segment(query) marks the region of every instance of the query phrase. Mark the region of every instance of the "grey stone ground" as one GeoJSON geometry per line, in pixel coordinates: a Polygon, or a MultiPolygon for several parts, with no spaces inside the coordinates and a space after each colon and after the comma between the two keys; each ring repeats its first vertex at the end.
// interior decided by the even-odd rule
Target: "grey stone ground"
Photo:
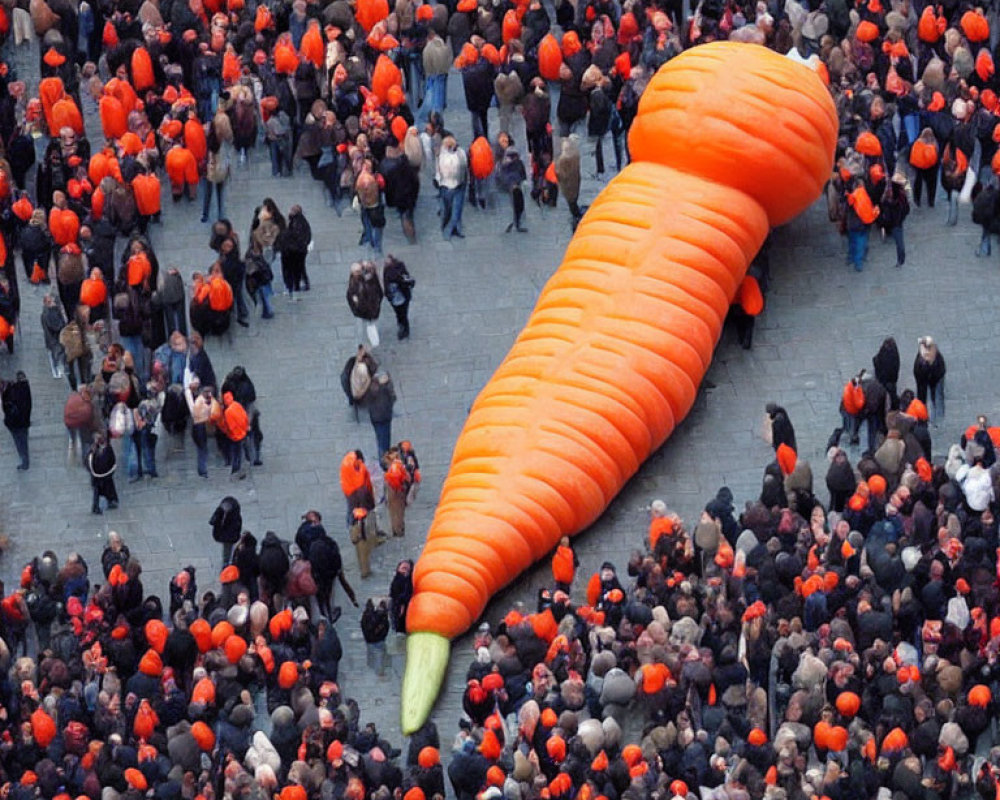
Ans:
{"type": "MultiPolygon", "coordinates": [[[[206,345],[220,379],[235,364],[244,364],[256,384],[264,431],[263,465],[237,485],[218,462],[206,482],[197,478],[191,441],[160,444],[158,480],[130,485],[119,479],[120,510],[92,517],[88,477],[77,461],[69,463],[61,413],[69,386],[51,378],[40,330],[41,289],[24,288],[21,340],[15,357],[0,354],[0,375],[26,370],[35,398],[29,473],[18,473],[12,440],[0,433],[0,526],[12,543],[0,561],[0,575],[10,583],[27,560],[46,549],[81,552],[99,581],[99,555],[108,530],[118,530],[143,565],[145,590],[165,596],[169,577],[186,564],[197,566],[200,589],[215,588],[221,556],[206,523],[220,497],[231,492],[240,500],[246,527],[261,536],[269,528],[290,539],[306,509],[317,508],[343,550],[347,573],[361,599],[386,593],[397,560],[418,555],[466,411],[520,330],[542,285],[558,264],[570,235],[567,208],[541,210],[529,203],[526,235],[502,233],[510,217],[503,197],[489,213],[465,207],[465,241],[443,242],[438,231],[427,170],[417,215],[418,245],[407,245],[395,218],[386,229],[385,250],[404,259],[416,280],[411,340],[397,343],[391,311],[384,308],[378,360],[391,372],[399,395],[392,435],[414,441],[425,478],[418,502],[408,513],[408,535],[376,550],[373,577],[360,581],[351,546],[339,524],[344,510],[336,471],[347,448],[375,449],[374,432],[364,417],[356,424],[339,387],[339,371],[357,344],[344,293],[349,263],[365,254],[357,245],[361,221],[349,209],[338,219],[302,166],[293,179],[271,179],[266,153],[260,148],[227,186],[227,213],[245,237],[254,206],[270,195],[283,210],[299,202],[312,224],[316,246],[307,263],[313,289],[300,303],[276,297],[277,317],[269,323],[254,317],[249,332],[234,326],[232,337],[206,345]]],[[[649,460],[597,523],[575,542],[581,561],[577,589],[605,558],[623,567],[631,550],[642,543],[649,501],[660,496],[691,522],[720,485],[730,485],[739,505],[755,495],[771,449],[759,437],[764,404],[772,399],[786,406],[797,429],[801,458],[810,459],[819,489],[825,470],[822,448],[837,420],[837,401],[845,378],[869,362],[885,334],[895,333],[903,354],[902,386],[906,386],[918,335],[934,334],[948,362],[948,422],[934,432],[939,454],[977,412],[1000,414],[993,393],[1000,367],[995,360],[997,259],[973,259],[978,233],[965,208],[958,228],[945,228],[945,208],[916,210],[907,224],[909,259],[904,269],[895,271],[893,246],[873,240],[868,268],[860,276],[844,264],[845,248],[819,205],[774,236],[773,288],[751,352],[740,350],[727,329],[695,408],[666,445],[649,460]]],[[[347,605],[338,627],[345,645],[341,685],[392,740],[398,743],[398,695],[403,666],[402,641],[390,643],[390,669],[381,680],[366,669],[358,613],[347,605]]],[[[185,274],[209,266],[208,226],[199,223],[200,203],[175,206],[166,198],[162,225],[152,229],[161,266],[178,265],[185,274]]],[[[468,637],[456,643],[453,669],[435,715],[445,742],[455,732],[463,677],[471,655],[468,637]]],[[[547,562],[530,571],[491,604],[486,617],[495,621],[517,600],[529,602],[550,576],[547,562]]],[[[465,145],[470,138],[459,77],[450,76],[447,121],[465,145]]],[[[595,180],[585,179],[581,202],[589,202],[600,188],[595,180]]],[[[15,59],[24,73],[37,56],[25,49],[15,59]]],[[[90,114],[91,139],[99,142],[99,124],[90,114]]],[[[584,176],[594,162],[585,147],[584,176]]]]}

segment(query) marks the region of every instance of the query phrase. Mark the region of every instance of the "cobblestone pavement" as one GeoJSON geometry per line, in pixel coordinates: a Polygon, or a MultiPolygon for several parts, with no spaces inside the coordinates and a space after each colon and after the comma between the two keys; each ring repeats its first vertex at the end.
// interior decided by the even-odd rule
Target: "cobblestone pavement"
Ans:
{"type": "MultiPolygon", "coordinates": [[[[418,244],[408,246],[394,217],[386,229],[385,250],[405,260],[417,282],[411,311],[412,337],[397,343],[393,315],[385,309],[377,358],[393,377],[399,397],[392,436],[414,441],[425,478],[417,504],[408,512],[407,536],[376,549],[373,575],[362,582],[344,529],[337,468],[348,448],[375,449],[375,434],[365,418],[355,423],[340,389],[339,370],[357,345],[344,291],[350,262],[362,256],[359,217],[349,209],[338,219],[302,166],[292,179],[271,179],[266,153],[259,147],[227,186],[226,212],[245,238],[254,206],[269,195],[285,210],[299,202],[314,229],[315,248],[307,261],[313,289],[298,303],[277,296],[275,320],[252,319],[249,332],[234,326],[231,337],[206,344],[219,377],[241,363],[256,383],[265,436],[262,465],[236,485],[217,461],[207,481],[197,478],[191,440],[160,441],[157,480],[119,484],[121,509],[92,517],[88,479],[78,460],[69,461],[62,412],[68,384],[51,378],[39,323],[42,289],[25,288],[19,347],[13,357],[0,353],[0,376],[23,368],[32,382],[34,400],[31,471],[19,474],[12,441],[0,434],[0,525],[12,543],[0,562],[0,576],[11,582],[24,562],[46,549],[81,552],[99,580],[99,555],[108,531],[117,529],[143,565],[145,590],[165,596],[169,577],[185,564],[197,566],[200,589],[216,587],[221,555],[206,523],[220,498],[232,492],[242,504],[245,526],[261,536],[269,529],[291,539],[305,510],[318,508],[343,551],[348,577],[362,598],[386,593],[397,560],[418,555],[466,411],[522,326],[543,283],[558,264],[571,232],[565,206],[541,210],[529,203],[526,234],[504,233],[510,214],[504,197],[487,213],[466,206],[465,239],[446,242],[439,236],[428,170],[417,212],[418,244]]],[[[895,333],[903,354],[903,387],[920,334],[935,335],[948,364],[948,419],[934,434],[936,453],[977,413],[1000,415],[992,392],[1000,373],[994,342],[1000,330],[995,311],[997,260],[973,258],[978,232],[965,209],[958,228],[944,227],[946,208],[916,209],[907,224],[909,261],[896,271],[893,245],[872,240],[870,263],[862,275],[845,265],[845,248],[819,204],[774,236],[771,292],[750,352],[741,350],[727,329],[694,410],[664,447],[649,460],[595,525],[575,542],[581,559],[577,589],[605,558],[623,567],[631,550],[641,545],[649,501],[660,496],[690,522],[723,483],[733,488],[738,504],[755,495],[770,451],[759,435],[766,401],[784,404],[797,429],[801,457],[811,461],[821,497],[825,443],[837,420],[838,395],[846,377],[869,363],[885,334],[895,333]]],[[[398,689],[403,667],[403,641],[390,642],[390,668],[381,680],[366,669],[358,613],[347,606],[338,627],[346,648],[341,673],[345,690],[360,701],[363,713],[398,743],[398,689]]],[[[200,203],[174,205],[166,198],[162,225],[153,228],[153,241],[162,267],[178,265],[186,276],[209,265],[208,226],[200,223],[200,203]]],[[[454,666],[435,715],[445,742],[454,733],[471,645],[467,637],[456,644],[454,666]]],[[[515,601],[529,602],[550,574],[547,562],[530,571],[491,604],[486,617],[496,620],[515,601]]],[[[470,139],[459,76],[450,76],[447,120],[464,144],[470,139]]],[[[589,147],[584,147],[583,204],[597,195],[589,147]]],[[[24,49],[15,59],[24,74],[37,55],[24,49]]],[[[101,141],[93,108],[87,116],[92,141],[101,141]]]]}

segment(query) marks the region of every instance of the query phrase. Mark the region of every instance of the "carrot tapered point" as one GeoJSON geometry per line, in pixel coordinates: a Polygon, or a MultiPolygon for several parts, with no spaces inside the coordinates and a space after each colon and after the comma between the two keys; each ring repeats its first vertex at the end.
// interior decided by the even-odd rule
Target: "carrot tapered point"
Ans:
{"type": "Polygon", "coordinates": [[[428,718],[443,682],[450,654],[450,640],[436,633],[414,632],[407,637],[407,654],[401,696],[401,727],[404,735],[409,736],[418,730],[428,718]]]}

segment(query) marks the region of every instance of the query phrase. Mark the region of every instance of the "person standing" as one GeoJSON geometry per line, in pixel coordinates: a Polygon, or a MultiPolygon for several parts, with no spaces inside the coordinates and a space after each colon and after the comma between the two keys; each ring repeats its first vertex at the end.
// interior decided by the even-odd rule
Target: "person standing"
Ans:
{"type": "Polygon", "coordinates": [[[403,462],[398,448],[393,448],[387,452],[383,458],[384,479],[386,490],[386,499],[392,533],[396,537],[403,537],[405,533],[405,511],[410,483],[410,476],[403,462]]]}
{"type": "Polygon", "coordinates": [[[373,511],[375,507],[374,494],[369,471],[365,463],[363,453],[359,450],[352,450],[347,453],[341,462],[340,471],[340,484],[347,503],[347,525],[350,529],[356,518],[354,513],[356,509],[361,508],[368,512],[373,511]]]}
{"type": "Polygon", "coordinates": [[[468,164],[465,151],[458,147],[457,142],[453,136],[448,135],[443,138],[437,161],[435,178],[440,189],[442,202],[441,213],[441,225],[444,238],[449,241],[453,235],[464,239],[461,229],[462,215],[466,186],[468,178],[468,164]]]}
{"type": "Polygon", "coordinates": [[[23,371],[17,371],[15,382],[4,382],[2,389],[2,405],[4,416],[4,423],[10,432],[20,459],[17,471],[25,471],[29,469],[29,454],[28,435],[32,406],[32,400],[29,382],[23,371]]]}
{"type": "Polygon", "coordinates": [[[231,467],[231,473],[234,478],[242,480],[246,477],[246,472],[242,467],[242,458],[244,442],[249,432],[249,421],[247,413],[243,406],[235,399],[232,392],[224,392],[223,397],[223,429],[228,441],[228,460],[231,467]]]}
{"type": "Polygon", "coordinates": [[[765,408],[771,430],[771,442],[775,452],[781,444],[786,444],[793,450],[797,451],[795,432],[786,410],[774,403],[768,403],[765,408]]]}
{"type": "Polygon", "coordinates": [[[293,205],[289,211],[287,226],[279,237],[275,246],[282,258],[282,274],[287,293],[292,297],[296,292],[309,291],[310,286],[306,268],[306,260],[312,239],[311,227],[304,215],[300,205],[293,205]]]}
{"type": "Polygon", "coordinates": [[[113,477],[116,466],[116,458],[112,448],[102,433],[95,437],[87,457],[87,466],[91,476],[91,483],[93,491],[92,514],[103,514],[100,504],[100,498],[104,497],[107,501],[107,509],[112,510],[118,507],[118,497],[113,477]]]}
{"type": "Polygon", "coordinates": [[[408,338],[410,331],[408,317],[408,309],[412,296],[412,290],[415,285],[415,281],[408,271],[405,263],[390,254],[386,257],[383,267],[383,274],[382,281],[386,297],[391,305],[397,320],[397,339],[402,340],[408,338]]]}
{"type": "Polygon", "coordinates": [[[931,423],[945,416],[945,402],[944,395],[946,368],[945,361],[932,337],[926,336],[918,339],[918,351],[913,368],[913,372],[917,387],[917,398],[927,406],[931,423]],[[928,393],[931,397],[928,404],[928,393]]]}
{"type": "Polygon", "coordinates": [[[365,400],[369,413],[372,426],[375,432],[377,442],[379,459],[390,450],[391,442],[391,423],[396,395],[389,373],[382,372],[377,375],[373,381],[365,400]]]}
{"type": "Polygon", "coordinates": [[[903,172],[897,171],[887,186],[882,198],[880,205],[879,223],[885,234],[892,237],[896,247],[896,268],[900,268],[905,262],[905,246],[903,228],[903,224],[910,211],[908,196],[908,182],[903,172]]]}
{"type": "Polygon", "coordinates": [[[367,602],[361,618],[361,629],[366,643],[367,661],[368,668],[374,670],[379,677],[385,676],[385,669],[386,648],[385,641],[389,632],[389,615],[387,601],[382,598],[376,607],[371,597],[367,602]]]}
{"type": "Polygon", "coordinates": [[[212,535],[214,540],[222,545],[222,560],[224,566],[229,564],[231,559],[234,545],[239,541],[242,531],[243,523],[240,504],[236,498],[227,495],[220,502],[209,521],[212,528],[212,535]]]}
{"type": "Polygon", "coordinates": [[[202,386],[198,379],[194,378],[185,391],[185,396],[189,409],[192,421],[191,436],[196,448],[197,458],[197,470],[200,477],[207,479],[208,427],[213,418],[217,418],[221,413],[218,402],[213,396],[213,387],[209,385],[202,386]]]}
{"type": "Polygon", "coordinates": [[[406,634],[406,615],[409,603],[413,594],[413,585],[412,578],[413,560],[407,559],[399,562],[392,580],[389,591],[390,599],[390,616],[393,629],[397,634],[406,634]]]}
{"type": "Polygon", "coordinates": [[[361,578],[366,578],[371,574],[370,559],[371,552],[377,544],[378,538],[377,524],[374,511],[358,505],[352,512],[352,519],[349,534],[350,540],[355,547],[361,578]]]}
{"type": "Polygon", "coordinates": [[[899,409],[899,400],[897,390],[900,365],[900,358],[897,344],[894,337],[890,336],[885,338],[876,354],[872,360],[876,379],[885,389],[889,397],[891,411],[899,409]]]}
{"type": "Polygon", "coordinates": [[[379,316],[383,293],[373,261],[353,262],[350,268],[350,274],[346,294],[347,301],[351,311],[355,318],[356,336],[359,345],[365,345],[366,337],[371,349],[378,346],[380,340],[377,328],[377,320],[379,316]]]}

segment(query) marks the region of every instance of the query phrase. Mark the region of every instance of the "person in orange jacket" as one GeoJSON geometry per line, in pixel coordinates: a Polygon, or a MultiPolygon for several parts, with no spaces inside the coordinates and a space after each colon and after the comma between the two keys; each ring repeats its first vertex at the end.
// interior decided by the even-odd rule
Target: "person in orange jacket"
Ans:
{"type": "Polygon", "coordinates": [[[250,426],[248,416],[243,406],[235,400],[231,392],[226,392],[223,396],[223,428],[229,443],[229,451],[227,457],[227,464],[231,466],[231,474],[241,480],[246,477],[246,471],[242,469],[242,459],[243,443],[249,431],[250,426]]]}
{"type": "Polygon", "coordinates": [[[569,537],[563,535],[552,559],[552,572],[556,590],[570,593],[571,587],[575,574],[575,570],[579,564],[578,558],[570,545],[569,537]]]}
{"type": "Polygon", "coordinates": [[[175,203],[180,201],[186,190],[188,200],[192,201],[196,198],[199,181],[199,173],[196,159],[189,149],[180,145],[176,145],[167,152],[165,159],[165,167],[171,187],[172,198],[175,203]]]}

